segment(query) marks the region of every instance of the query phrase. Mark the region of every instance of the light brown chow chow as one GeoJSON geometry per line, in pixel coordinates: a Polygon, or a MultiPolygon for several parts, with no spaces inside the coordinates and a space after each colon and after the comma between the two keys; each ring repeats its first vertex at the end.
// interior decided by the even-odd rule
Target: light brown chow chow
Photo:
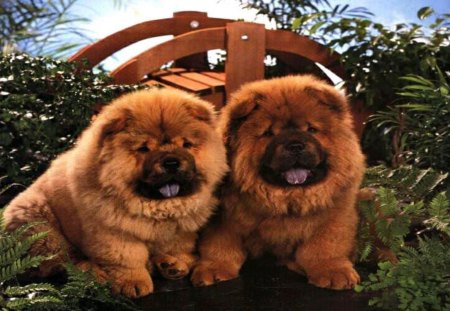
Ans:
{"type": "Polygon", "coordinates": [[[214,189],[227,170],[225,149],[221,138],[216,130],[217,124],[216,116],[211,105],[184,92],[165,89],[154,89],[125,95],[105,107],[94,122],[84,131],[74,147],[54,160],[48,170],[33,184],[10,203],[4,214],[7,230],[13,230],[23,224],[42,220],[46,222],[36,227],[32,231],[49,231],[48,236],[34,245],[31,250],[32,254],[55,253],[56,257],[40,266],[40,275],[48,275],[69,258],[85,269],[92,269],[100,280],[111,280],[114,291],[133,297],[145,295],[153,291],[153,283],[146,267],[149,257],[165,277],[178,278],[187,275],[195,259],[193,253],[197,230],[207,221],[217,202],[212,195],[214,189]]]}
{"type": "Polygon", "coordinates": [[[222,208],[218,223],[210,226],[201,238],[199,249],[201,258],[192,275],[193,284],[199,286],[207,285],[237,277],[240,269],[247,256],[257,257],[266,252],[274,253],[284,265],[295,271],[306,274],[310,283],[320,287],[339,289],[350,288],[359,282],[359,276],[352,264],[354,252],[358,218],[355,202],[365,166],[364,159],[356,136],[353,131],[350,110],[345,98],[331,86],[311,76],[291,76],[252,83],[243,87],[233,95],[229,104],[224,108],[220,125],[228,150],[228,159],[231,170],[230,177],[222,190],[221,199],[222,208]]]}

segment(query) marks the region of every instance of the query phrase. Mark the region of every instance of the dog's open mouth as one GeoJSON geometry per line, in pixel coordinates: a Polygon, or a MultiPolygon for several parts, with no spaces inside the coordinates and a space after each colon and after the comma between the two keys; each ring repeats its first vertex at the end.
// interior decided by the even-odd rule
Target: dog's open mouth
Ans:
{"type": "Polygon", "coordinates": [[[286,182],[291,185],[299,185],[304,184],[307,180],[312,174],[311,170],[300,168],[292,168],[282,173],[282,175],[286,182]]]}
{"type": "Polygon", "coordinates": [[[173,176],[171,177],[165,176],[156,181],[150,182],[142,180],[137,181],[135,188],[137,194],[148,199],[162,200],[166,199],[170,199],[192,195],[193,193],[197,192],[202,182],[198,175],[192,178],[185,178],[178,176],[173,176]]]}
{"type": "Polygon", "coordinates": [[[286,170],[279,170],[266,166],[262,166],[260,170],[261,177],[270,184],[283,187],[304,187],[312,185],[317,183],[321,181],[326,177],[328,169],[326,162],[323,162],[312,168],[307,168],[295,165],[285,169],[286,170]]]}
{"type": "Polygon", "coordinates": [[[158,190],[163,197],[168,198],[176,197],[180,192],[180,185],[177,183],[169,183],[164,185],[160,188],[158,190]]]}

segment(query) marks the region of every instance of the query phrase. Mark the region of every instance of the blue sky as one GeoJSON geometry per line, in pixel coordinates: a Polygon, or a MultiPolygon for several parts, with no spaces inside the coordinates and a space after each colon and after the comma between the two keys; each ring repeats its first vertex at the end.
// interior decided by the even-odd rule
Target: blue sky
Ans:
{"type": "Polygon", "coordinates": [[[339,4],[348,4],[353,7],[365,7],[375,14],[374,20],[387,25],[396,24],[399,22],[420,22],[416,14],[419,9],[423,7],[430,6],[439,14],[450,13],[450,0],[428,0],[430,1],[422,0],[350,0],[330,0],[330,3],[334,5],[339,4]]]}
{"type": "MultiPolygon", "coordinates": [[[[263,18],[257,18],[254,12],[242,9],[237,0],[126,0],[118,1],[122,4],[119,8],[113,0],[79,0],[75,8],[76,14],[89,18],[90,22],[82,26],[87,30],[87,35],[93,39],[99,39],[119,30],[143,21],[171,17],[173,12],[180,11],[202,11],[207,12],[209,16],[213,17],[237,19],[267,23],[263,18]]],[[[450,13],[450,0],[432,0],[428,1],[422,0],[328,0],[332,5],[341,4],[348,4],[352,7],[365,7],[374,14],[373,20],[388,26],[403,22],[420,22],[416,15],[417,11],[424,6],[431,6],[439,14],[450,13]]],[[[168,38],[157,38],[136,44],[117,53],[114,58],[108,59],[104,64],[107,69],[112,69],[125,60],[149,47],[167,39],[168,38]]]]}

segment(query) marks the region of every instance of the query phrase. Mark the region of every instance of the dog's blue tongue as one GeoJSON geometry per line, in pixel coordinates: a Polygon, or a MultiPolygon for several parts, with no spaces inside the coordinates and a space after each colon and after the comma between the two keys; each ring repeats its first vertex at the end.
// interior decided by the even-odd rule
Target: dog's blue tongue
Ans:
{"type": "Polygon", "coordinates": [[[288,183],[292,185],[296,185],[303,184],[306,180],[310,173],[310,171],[306,169],[297,168],[293,168],[283,173],[283,175],[285,179],[288,183]]]}
{"type": "Polygon", "coordinates": [[[174,197],[179,193],[180,188],[179,184],[166,184],[159,189],[159,191],[165,198],[169,198],[174,197]]]}

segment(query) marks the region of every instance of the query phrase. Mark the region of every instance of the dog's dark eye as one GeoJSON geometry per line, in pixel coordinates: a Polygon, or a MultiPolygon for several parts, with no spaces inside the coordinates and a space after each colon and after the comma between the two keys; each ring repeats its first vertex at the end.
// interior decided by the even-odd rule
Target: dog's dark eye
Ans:
{"type": "Polygon", "coordinates": [[[193,145],[191,142],[187,141],[186,140],[183,144],[183,148],[184,148],[188,149],[192,147],[193,145]]]}
{"type": "Polygon", "coordinates": [[[308,132],[313,134],[318,132],[319,130],[315,127],[310,124],[308,124],[307,130],[308,132]]]}
{"type": "Polygon", "coordinates": [[[267,137],[272,137],[274,134],[271,128],[268,128],[263,134],[262,136],[267,137]]]}
{"type": "Polygon", "coordinates": [[[137,149],[138,152],[142,153],[146,153],[151,150],[146,146],[148,145],[143,145],[137,149]]]}

